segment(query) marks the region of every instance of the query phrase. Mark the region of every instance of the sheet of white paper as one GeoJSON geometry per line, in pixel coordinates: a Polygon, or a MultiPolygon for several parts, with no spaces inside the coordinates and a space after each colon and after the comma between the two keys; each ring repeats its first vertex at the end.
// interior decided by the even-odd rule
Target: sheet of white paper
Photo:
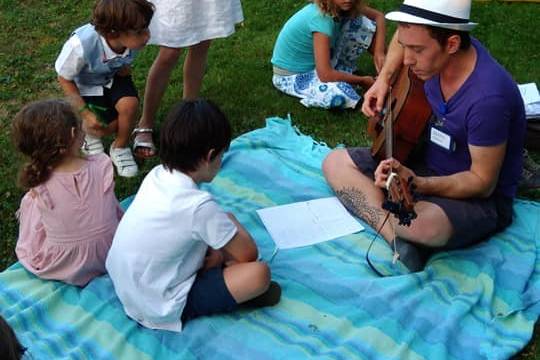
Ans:
{"type": "Polygon", "coordinates": [[[283,205],[257,210],[257,212],[278,248],[283,249],[287,249],[315,244],[321,242],[333,239],[356,232],[362,231],[364,228],[345,208],[336,197],[325,198],[283,205]]]}
{"type": "Polygon", "coordinates": [[[540,94],[538,89],[535,83],[528,83],[526,84],[522,84],[518,85],[519,90],[521,94],[523,100],[526,105],[540,102],[540,94]]]}
{"type": "Polygon", "coordinates": [[[531,104],[527,104],[525,105],[526,115],[527,118],[536,118],[540,117],[540,103],[535,103],[531,104]]]}

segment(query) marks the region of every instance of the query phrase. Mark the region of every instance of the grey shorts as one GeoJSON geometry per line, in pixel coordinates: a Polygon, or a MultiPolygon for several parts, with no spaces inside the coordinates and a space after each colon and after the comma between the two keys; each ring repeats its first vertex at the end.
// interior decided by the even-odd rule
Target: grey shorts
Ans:
{"type": "MultiPolygon", "coordinates": [[[[417,199],[435,204],[443,210],[451,222],[453,229],[453,235],[440,250],[449,250],[467,247],[479,243],[493,234],[502,230],[511,224],[513,211],[512,207],[513,199],[502,195],[493,195],[488,198],[475,198],[463,200],[452,199],[436,196],[418,194],[417,199]]],[[[373,178],[375,169],[378,164],[371,154],[369,148],[348,148],[347,151],[353,162],[362,173],[373,178]]],[[[437,175],[423,164],[408,164],[415,173],[420,176],[432,176],[437,175]]]]}

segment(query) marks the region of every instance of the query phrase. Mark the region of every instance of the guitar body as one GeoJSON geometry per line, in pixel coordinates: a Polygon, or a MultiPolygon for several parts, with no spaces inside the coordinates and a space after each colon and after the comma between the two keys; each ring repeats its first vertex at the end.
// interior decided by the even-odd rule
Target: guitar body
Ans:
{"type": "Polygon", "coordinates": [[[431,116],[432,111],[424,93],[423,82],[410,72],[408,67],[402,67],[392,87],[392,93],[390,97],[392,99],[392,103],[385,106],[387,110],[383,116],[379,115],[373,117],[368,120],[368,135],[373,138],[371,153],[379,161],[387,158],[385,141],[393,141],[393,149],[392,157],[405,164],[409,156],[418,143],[431,116]],[[383,126],[389,114],[393,114],[393,139],[387,139],[383,126]]]}

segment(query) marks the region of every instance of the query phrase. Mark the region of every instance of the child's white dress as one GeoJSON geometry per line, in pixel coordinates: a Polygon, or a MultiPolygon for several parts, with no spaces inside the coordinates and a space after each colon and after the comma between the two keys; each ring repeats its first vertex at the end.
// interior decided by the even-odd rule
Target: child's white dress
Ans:
{"type": "Polygon", "coordinates": [[[235,32],[235,24],[243,22],[243,14],[240,0],[150,0],[155,6],[155,12],[149,27],[151,34],[150,43],[175,48],[182,48],[197,44],[205,40],[227,37],[235,32]]]}

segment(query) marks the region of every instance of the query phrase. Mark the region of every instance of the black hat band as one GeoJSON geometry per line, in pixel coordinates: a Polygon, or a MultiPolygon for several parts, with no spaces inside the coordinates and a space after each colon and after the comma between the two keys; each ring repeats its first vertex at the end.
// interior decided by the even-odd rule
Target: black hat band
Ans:
{"type": "Polygon", "coordinates": [[[431,11],[412,6],[402,4],[399,9],[402,12],[419,17],[439,23],[446,23],[465,24],[469,22],[469,20],[445,15],[431,11]]]}

